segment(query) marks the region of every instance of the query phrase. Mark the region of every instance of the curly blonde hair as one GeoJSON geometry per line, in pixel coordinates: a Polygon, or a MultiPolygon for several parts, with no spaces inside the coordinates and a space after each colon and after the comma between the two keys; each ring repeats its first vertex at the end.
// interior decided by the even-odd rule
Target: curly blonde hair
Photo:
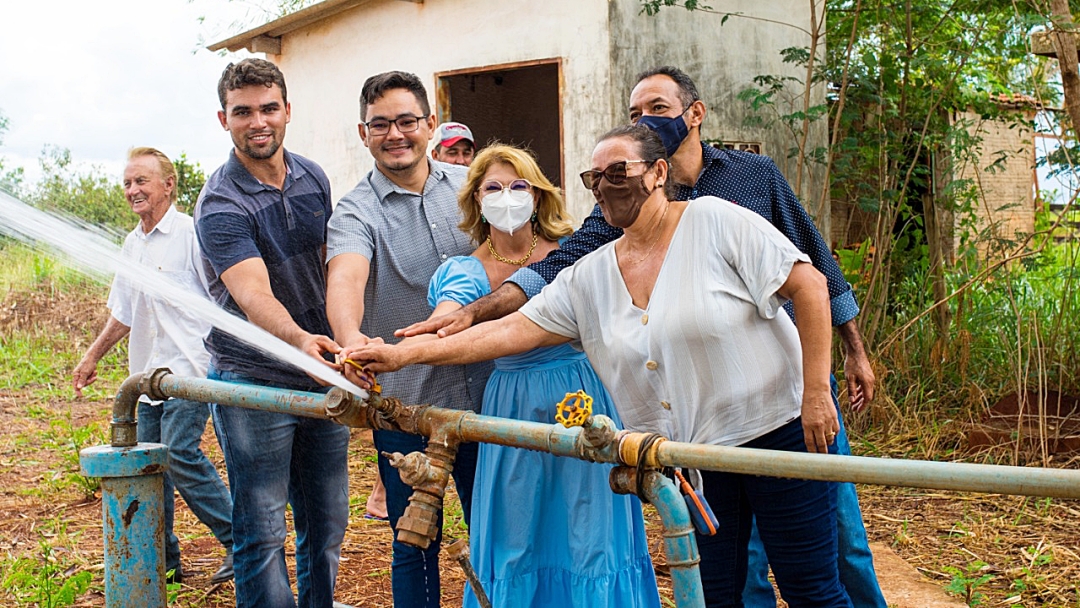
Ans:
{"type": "Polygon", "coordinates": [[[540,236],[553,242],[574,232],[572,226],[566,215],[565,203],[559,190],[544,176],[531,152],[510,145],[494,144],[486,147],[477,155],[469,168],[466,180],[458,195],[458,201],[464,220],[457,226],[478,244],[486,240],[491,226],[482,221],[480,205],[475,196],[489,168],[494,164],[503,163],[513,168],[516,174],[530,183],[537,198],[535,228],[540,236]]]}

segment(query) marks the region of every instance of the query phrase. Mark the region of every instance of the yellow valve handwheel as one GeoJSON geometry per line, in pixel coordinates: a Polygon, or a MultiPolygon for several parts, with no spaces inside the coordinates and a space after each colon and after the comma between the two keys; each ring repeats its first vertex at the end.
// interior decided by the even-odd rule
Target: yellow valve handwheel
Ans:
{"type": "Polygon", "coordinates": [[[557,412],[555,416],[556,421],[560,423],[567,428],[583,425],[592,413],[592,408],[593,398],[585,393],[582,389],[574,393],[567,393],[562,401],[556,404],[557,412]]]}

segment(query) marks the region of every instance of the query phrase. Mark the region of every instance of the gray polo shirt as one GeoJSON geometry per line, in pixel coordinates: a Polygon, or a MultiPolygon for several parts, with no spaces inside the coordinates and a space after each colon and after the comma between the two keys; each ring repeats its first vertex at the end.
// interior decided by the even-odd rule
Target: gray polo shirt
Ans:
{"type": "MultiPolygon", "coordinates": [[[[328,225],[327,260],[344,253],[357,253],[370,260],[370,274],[365,288],[364,315],[360,329],[367,336],[384,338],[388,343],[396,343],[395,330],[429,317],[434,309],[427,302],[428,284],[436,269],[449,257],[470,254],[475,248],[468,236],[457,229],[462,218],[457,202],[457,193],[465,178],[466,168],[428,160],[430,171],[422,196],[396,186],[376,168],[337,204],[328,225]]],[[[416,365],[378,377],[385,395],[397,397],[407,404],[427,403],[451,409],[480,411],[484,386],[492,368],[490,362],[463,366],[436,366],[416,365]]]]}

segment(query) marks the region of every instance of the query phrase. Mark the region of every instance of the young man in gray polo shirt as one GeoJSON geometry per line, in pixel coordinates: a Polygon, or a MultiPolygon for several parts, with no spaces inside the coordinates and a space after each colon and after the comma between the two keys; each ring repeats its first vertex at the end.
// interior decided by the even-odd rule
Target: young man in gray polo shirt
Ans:
{"type": "MultiPolygon", "coordinates": [[[[228,161],[208,178],[195,210],[196,229],[203,254],[212,268],[210,290],[217,303],[321,361],[341,349],[330,339],[324,304],[325,283],[324,260],[325,228],[331,208],[329,180],[317,164],[281,147],[291,111],[282,74],[271,62],[249,58],[225,68],[218,87],[222,109],[218,118],[235,143],[228,161]]],[[[286,505],[291,504],[296,533],[296,575],[300,606],[331,608],[342,542],[348,518],[347,457],[349,429],[330,421],[215,404],[211,408],[226,460],[233,500],[234,558],[237,607],[290,608],[297,606],[289,582],[284,550],[286,505]]],[[[297,368],[273,359],[215,328],[206,341],[211,355],[210,379],[307,391],[321,390],[319,384],[297,368]]]]}
{"type": "MultiPolygon", "coordinates": [[[[474,248],[468,236],[456,228],[461,219],[456,197],[467,169],[429,160],[426,151],[435,126],[424,85],[413,73],[389,72],[370,77],[363,86],[360,101],[359,136],[375,158],[375,167],[337,206],[329,223],[327,313],[343,357],[375,336],[391,340],[395,329],[426,318],[433,312],[426,299],[430,277],[447,257],[469,254],[474,248]]],[[[469,366],[414,366],[378,378],[385,394],[399,398],[406,404],[430,403],[443,408],[479,410],[491,363],[469,366]]],[[[439,608],[440,586],[438,564],[440,537],[425,551],[394,540],[393,546],[392,583],[395,606],[439,608]]],[[[422,436],[375,430],[374,440],[379,456],[379,470],[386,488],[389,523],[394,528],[412,491],[381,454],[388,451],[406,453],[423,450],[427,441],[422,436]]],[[[465,517],[468,522],[477,451],[476,444],[460,445],[453,474],[465,517]]],[[[346,377],[356,382],[360,380],[350,366],[345,366],[346,377]]]]}

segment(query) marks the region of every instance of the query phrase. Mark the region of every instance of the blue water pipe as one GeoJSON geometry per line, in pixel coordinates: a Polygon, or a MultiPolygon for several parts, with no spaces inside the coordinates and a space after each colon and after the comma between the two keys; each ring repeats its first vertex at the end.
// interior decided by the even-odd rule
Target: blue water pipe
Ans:
{"type": "MultiPolygon", "coordinates": [[[[109,479],[123,479],[140,468],[118,464],[137,461],[135,454],[154,453],[155,448],[135,443],[135,407],[140,394],[159,401],[171,397],[334,420],[349,427],[395,430],[428,436],[427,453],[393,454],[391,461],[414,491],[398,527],[398,539],[425,548],[435,537],[437,521],[457,446],[460,442],[481,442],[540,451],[588,461],[622,465],[612,471],[612,486],[615,491],[636,492],[630,471],[645,467],[643,495],[656,507],[664,524],[665,550],[670,567],[677,607],[704,606],[698,567],[698,554],[686,505],[672,482],[655,471],[665,466],[796,478],[1022,495],[1080,498],[1080,471],[797,453],[672,442],[642,433],[619,431],[608,417],[592,416],[580,427],[567,428],[557,425],[506,419],[422,405],[406,405],[391,397],[370,395],[362,399],[337,388],[322,394],[175,376],[165,369],[130,376],[119,390],[113,410],[112,445],[82,451],[84,473],[109,479]],[[97,475],[115,471],[124,475],[97,475]]],[[[108,557],[132,544],[107,532],[106,537],[106,606],[163,606],[165,599],[128,604],[123,596],[134,584],[117,582],[135,572],[108,557]]],[[[146,559],[157,559],[153,567],[137,571],[147,588],[164,589],[160,552],[164,542],[159,523],[156,552],[147,550],[146,559]]],[[[103,508],[108,529],[111,513],[127,513],[132,503],[126,487],[115,492],[103,490],[103,508]],[[121,508],[105,507],[106,495],[121,508]]],[[[146,500],[159,503],[145,513],[160,512],[161,491],[162,464],[147,465],[146,473],[158,481],[147,481],[146,500]]]]}
{"type": "Polygon", "coordinates": [[[144,443],[127,447],[100,446],[83,449],[80,453],[81,470],[84,475],[101,479],[104,547],[106,607],[111,608],[144,608],[166,605],[164,538],[164,474],[167,464],[167,449],[165,445],[144,443]]]}
{"type": "Polygon", "coordinates": [[[620,466],[614,468],[610,475],[610,484],[613,491],[623,494],[640,494],[655,507],[663,525],[664,550],[671,579],[675,605],[681,607],[704,608],[704,597],[699,568],[700,559],[695,538],[695,530],[684,499],[673,480],[655,470],[648,470],[644,475],[643,488],[637,488],[637,471],[635,467],[620,466]]]}

